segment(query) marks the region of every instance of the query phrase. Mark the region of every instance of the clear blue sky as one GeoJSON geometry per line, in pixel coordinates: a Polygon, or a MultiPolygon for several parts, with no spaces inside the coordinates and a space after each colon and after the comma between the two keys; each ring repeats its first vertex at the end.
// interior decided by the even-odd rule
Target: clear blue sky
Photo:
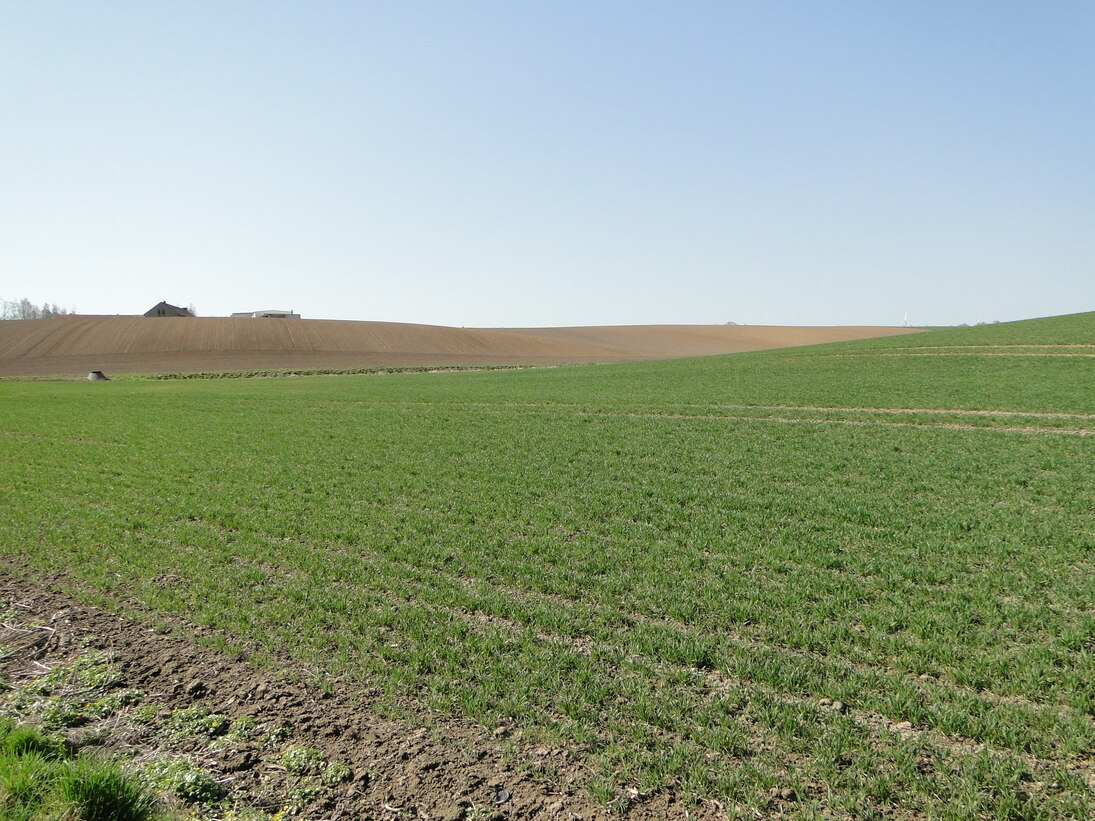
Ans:
{"type": "Polygon", "coordinates": [[[902,324],[958,324],[1095,310],[1095,2],[924,1],[800,2],[465,1],[409,2],[51,2],[1,0],[0,22],[0,298],[59,303],[85,313],[140,313],[162,299],[211,315],[265,308],[294,309],[308,317],[419,322],[470,327],[653,323],[902,324]]]}

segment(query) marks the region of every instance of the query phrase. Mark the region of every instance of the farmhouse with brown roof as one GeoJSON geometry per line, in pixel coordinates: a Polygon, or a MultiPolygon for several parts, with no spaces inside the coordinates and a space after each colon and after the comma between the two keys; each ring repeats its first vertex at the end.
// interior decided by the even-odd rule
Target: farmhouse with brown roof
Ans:
{"type": "Polygon", "coordinates": [[[144,314],[145,317],[194,317],[193,313],[187,309],[171,305],[162,301],[144,314]]]}

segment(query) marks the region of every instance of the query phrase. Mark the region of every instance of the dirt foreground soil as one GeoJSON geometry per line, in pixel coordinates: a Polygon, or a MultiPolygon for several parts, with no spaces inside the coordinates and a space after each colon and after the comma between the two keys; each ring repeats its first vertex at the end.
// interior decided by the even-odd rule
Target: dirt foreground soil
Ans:
{"type": "MultiPolygon", "coordinates": [[[[666,819],[723,817],[716,806],[689,806],[672,795],[623,795],[609,807],[600,806],[580,787],[587,775],[580,751],[526,746],[515,728],[490,728],[435,715],[415,703],[403,705],[398,721],[371,712],[369,693],[321,689],[307,683],[315,678],[289,664],[276,671],[256,668],[242,655],[232,658],[195,641],[213,635],[181,620],[139,615],[134,619],[82,603],[65,591],[65,579],[25,580],[23,568],[0,565],[0,610],[6,611],[8,622],[0,627],[0,642],[8,651],[0,661],[0,677],[14,684],[93,649],[107,652],[123,677],[116,687],[137,688],[157,704],[161,715],[201,704],[236,721],[246,715],[260,727],[285,727],[291,734],[284,743],[317,749],[351,769],[347,779],[310,800],[295,817],[310,819],[430,819],[436,821],[469,821],[473,819],[666,819]],[[17,627],[15,615],[20,623],[37,625],[32,631],[17,627]]],[[[236,745],[219,750],[193,743],[173,753],[186,755],[230,787],[239,807],[256,807],[273,814],[293,785],[292,777],[253,747],[236,745]]],[[[145,756],[159,743],[152,735],[131,732],[116,739],[90,741],[145,756]]]]}

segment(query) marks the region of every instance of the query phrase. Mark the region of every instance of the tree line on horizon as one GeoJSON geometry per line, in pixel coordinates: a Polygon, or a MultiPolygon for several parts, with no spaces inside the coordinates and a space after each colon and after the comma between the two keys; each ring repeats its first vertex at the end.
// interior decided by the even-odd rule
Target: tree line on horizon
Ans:
{"type": "Polygon", "coordinates": [[[31,302],[26,297],[16,301],[0,300],[0,320],[17,320],[51,318],[57,316],[70,315],[75,314],[75,309],[67,309],[55,304],[44,303],[40,306],[31,302]]]}

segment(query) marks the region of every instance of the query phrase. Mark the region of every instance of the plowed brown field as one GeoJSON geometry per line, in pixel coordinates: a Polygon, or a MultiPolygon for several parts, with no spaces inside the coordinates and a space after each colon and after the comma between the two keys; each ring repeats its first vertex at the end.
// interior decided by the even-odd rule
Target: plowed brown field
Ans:
{"type": "Polygon", "coordinates": [[[119,373],[265,369],[346,368],[378,366],[535,365],[646,360],[722,354],[918,332],[912,328],[878,327],[687,326],[679,325],[578,327],[522,329],[477,329],[383,322],[233,318],[76,317],[0,322],[0,376],[84,374],[92,370],[119,373]]]}

